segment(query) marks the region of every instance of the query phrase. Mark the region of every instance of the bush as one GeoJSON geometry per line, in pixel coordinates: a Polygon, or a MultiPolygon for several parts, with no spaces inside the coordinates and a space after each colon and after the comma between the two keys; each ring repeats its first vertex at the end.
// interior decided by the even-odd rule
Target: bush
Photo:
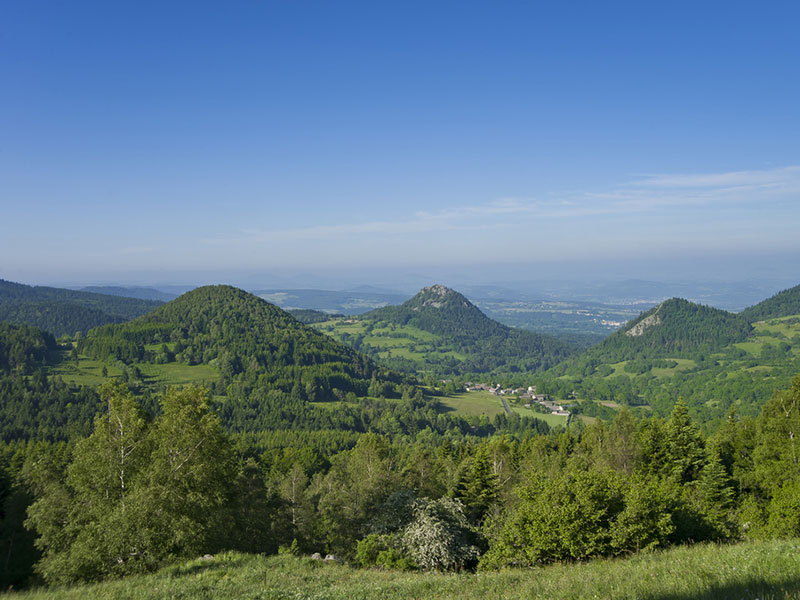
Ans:
{"type": "Polygon", "coordinates": [[[463,506],[460,501],[448,498],[443,498],[434,501],[420,500],[416,507],[413,520],[402,533],[402,543],[407,553],[419,567],[425,570],[448,571],[460,571],[475,565],[480,554],[477,534],[467,520],[463,506]]]}

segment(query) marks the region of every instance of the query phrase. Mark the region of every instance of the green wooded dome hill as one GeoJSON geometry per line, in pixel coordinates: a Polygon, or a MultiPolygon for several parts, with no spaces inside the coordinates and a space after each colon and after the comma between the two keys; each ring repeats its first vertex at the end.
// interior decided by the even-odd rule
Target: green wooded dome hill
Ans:
{"type": "Polygon", "coordinates": [[[252,426],[260,420],[260,429],[269,428],[273,419],[290,426],[305,410],[304,403],[341,400],[349,392],[359,396],[366,396],[371,384],[399,382],[399,377],[380,367],[367,357],[299,322],[288,313],[256,296],[234,287],[220,285],[197,288],[137,319],[120,325],[108,325],[91,330],[79,343],[79,351],[102,361],[116,359],[127,364],[180,362],[188,365],[207,364],[219,370],[220,380],[213,385],[216,394],[229,397],[222,407],[222,415],[243,421],[249,419],[252,426]],[[229,413],[244,412],[235,418],[229,413]]]}

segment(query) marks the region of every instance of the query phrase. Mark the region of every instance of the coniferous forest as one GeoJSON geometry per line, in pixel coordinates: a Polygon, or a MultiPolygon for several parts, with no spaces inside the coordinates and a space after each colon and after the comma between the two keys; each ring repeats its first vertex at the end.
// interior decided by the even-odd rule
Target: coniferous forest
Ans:
{"type": "MultiPolygon", "coordinates": [[[[616,407],[583,419],[576,410],[564,427],[512,411],[476,418],[446,409],[441,400],[464,377],[482,377],[478,371],[448,379],[393,369],[321,333],[257,297],[226,285],[198,288],[129,322],[104,324],[72,338],[28,326],[0,323],[0,551],[3,587],[115,579],[220,551],[335,555],[352,566],[407,571],[483,571],[635,555],[666,548],[706,542],[729,543],[800,536],[800,458],[794,435],[800,425],[800,377],[777,379],[756,411],[737,412],[735,402],[721,420],[704,420],[693,395],[689,403],[676,392],[668,404],[643,407],[640,397],[610,396],[616,407]],[[82,366],[103,373],[93,380],[69,375],[82,366]]],[[[538,378],[539,386],[589,387],[581,374],[605,364],[649,363],[648,369],[669,369],[668,360],[711,360],[720,349],[744,343],[761,322],[680,301],[665,302],[582,355],[567,350],[553,366],[553,346],[532,345],[482,321],[463,301],[440,290],[417,305],[382,310],[370,319],[399,319],[431,334],[443,331],[467,350],[473,326],[466,321],[444,322],[433,311],[455,300],[485,330],[491,349],[510,339],[509,357],[530,352],[531,373],[508,369],[506,379],[538,378]]],[[[758,317],[785,319],[786,297],[779,297],[777,317],[759,308],[758,317]]],[[[624,376],[633,382],[642,375],[633,368],[624,376]]]]}

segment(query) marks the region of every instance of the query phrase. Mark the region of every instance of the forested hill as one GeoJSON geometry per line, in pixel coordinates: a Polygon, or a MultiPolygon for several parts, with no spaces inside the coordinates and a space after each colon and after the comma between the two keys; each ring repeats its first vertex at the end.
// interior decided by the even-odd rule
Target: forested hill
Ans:
{"type": "Polygon", "coordinates": [[[29,325],[45,330],[56,336],[67,334],[72,335],[79,331],[83,333],[94,327],[109,323],[121,323],[140,316],[161,305],[161,302],[41,286],[32,286],[0,280],[0,321],[29,325]]]}
{"type": "Polygon", "coordinates": [[[301,323],[279,308],[254,295],[230,286],[205,286],[189,292],[142,317],[124,324],[103,326],[90,331],[79,343],[79,352],[103,361],[118,360],[127,364],[176,362],[188,365],[206,364],[215,367],[221,376],[213,385],[216,394],[227,396],[220,410],[223,418],[231,428],[255,430],[296,427],[317,427],[306,403],[332,401],[371,395],[391,395],[390,391],[401,379],[381,369],[367,357],[301,323]]]}
{"type": "Polygon", "coordinates": [[[331,363],[349,364],[354,375],[369,378],[375,368],[371,362],[350,348],[334,341],[299,322],[285,311],[245,291],[229,286],[205,286],[186,293],[146,315],[125,324],[103,326],[90,331],[80,344],[80,350],[101,359],[111,356],[126,363],[163,361],[166,355],[186,364],[216,364],[223,373],[236,374],[248,369],[280,367],[294,368],[331,363]]]}
{"type": "Polygon", "coordinates": [[[784,290],[761,302],[742,311],[741,316],[751,322],[796,315],[800,315],[800,285],[784,290]]]}
{"type": "Polygon", "coordinates": [[[665,301],[646,312],[580,356],[578,360],[595,359],[606,364],[627,360],[672,357],[692,358],[701,354],[706,354],[732,343],[744,341],[753,329],[745,318],[730,312],[694,303],[677,298],[665,301]]]}
{"type": "Polygon", "coordinates": [[[392,322],[402,325],[408,324],[434,334],[452,337],[492,337],[506,334],[510,328],[488,318],[463,295],[442,285],[434,285],[423,289],[413,297],[400,305],[383,307],[366,313],[363,317],[392,322]]]}
{"type": "Polygon", "coordinates": [[[552,366],[570,355],[574,350],[571,346],[555,338],[503,325],[487,317],[463,295],[442,285],[435,285],[425,288],[412,298],[401,305],[383,307],[362,315],[361,319],[412,327],[438,336],[458,353],[466,355],[462,371],[469,372],[489,371],[501,366],[513,366],[511,370],[536,370],[552,366]]]}

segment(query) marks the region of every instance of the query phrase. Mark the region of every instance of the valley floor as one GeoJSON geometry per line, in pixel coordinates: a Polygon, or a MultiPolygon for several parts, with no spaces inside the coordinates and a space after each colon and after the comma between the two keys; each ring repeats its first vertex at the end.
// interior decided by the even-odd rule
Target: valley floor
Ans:
{"type": "Polygon", "coordinates": [[[9,600],[111,598],[117,599],[182,598],[235,598],[291,600],[348,600],[449,598],[468,599],[567,599],[684,600],[749,599],[770,600],[800,598],[800,539],[782,541],[750,542],[724,546],[700,545],[637,555],[630,558],[551,566],[533,569],[456,575],[407,573],[358,569],[285,555],[268,557],[235,553],[221,554],[209,560],[200,559],[164,569],[154,575],[135,577],[100,584],[7,594],[9,600]]]}

